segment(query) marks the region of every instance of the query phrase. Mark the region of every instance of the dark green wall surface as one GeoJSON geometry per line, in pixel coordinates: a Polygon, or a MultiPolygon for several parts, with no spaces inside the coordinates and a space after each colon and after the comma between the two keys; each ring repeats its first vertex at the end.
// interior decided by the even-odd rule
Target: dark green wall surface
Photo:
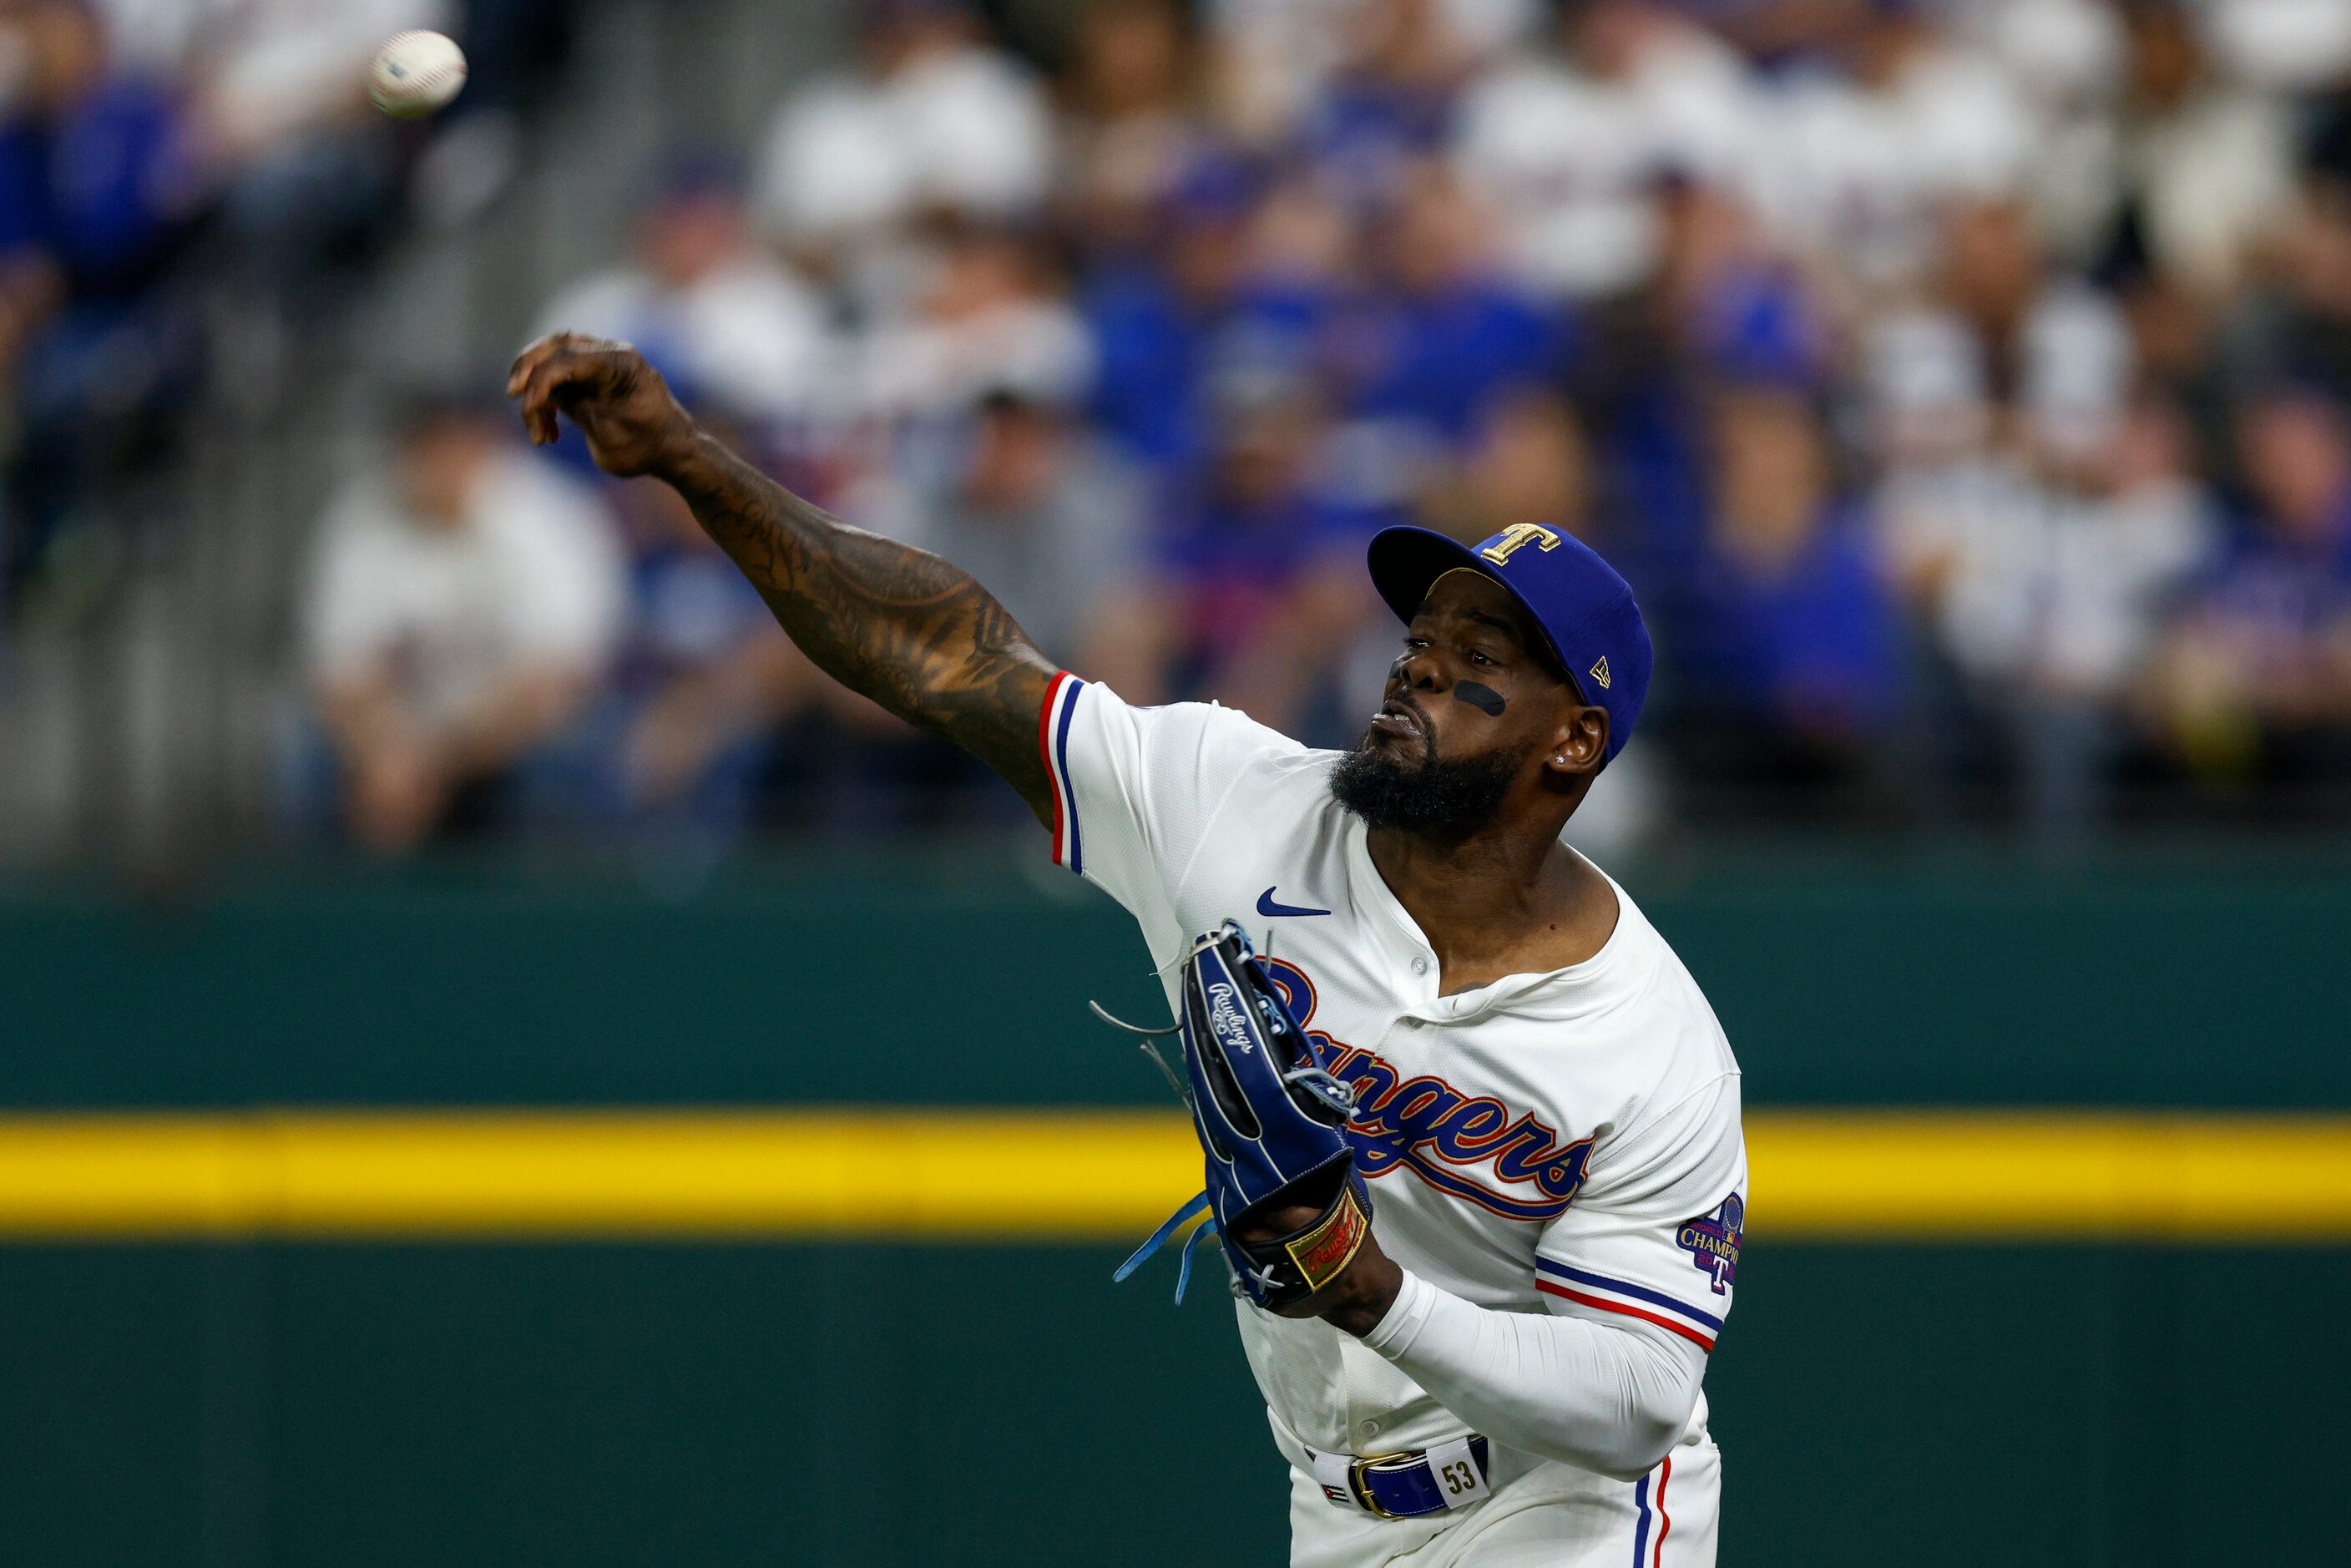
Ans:
{"type": "MultiPolygon", "coordinates": [[[[397,1245],[0,1247],[0,1568],[387,1568],[632,1564],[1231,1564],[1280,1561],[1282,1476],[1221,1301],[1171,1308],[1164,1276],[1111,1287],[1117,1249],[397,1245]]],[[[260,880],[165,914],[57,890],[0,895],[0,1105],[28,1108],[300,1103],[1161,1103],[1165,1092],[1082,1001],[1147,1012],[1155,992],[1125,916],[1078,886],[978,861],[751,877],[690,902],[659,903],[623,887],[450,872],[347,883],[260,880]]],[[[1908,1247],[1759,1247],[1708,1384],[1728,1461],[1727,1568],[2128,1568],[2345,1561],[2322,1478],[2351,1469],[2351,1356],[2327,1314],[2351,1290],[2351,1252],[1908,1247]]],[[[2351,1106],[2351,877],[2128,872],[2060,880],[1965,867],[1901,871],[1800,866],[1631,882],[1723,1013],[1756,1103],[2351,1106]]]]}
{"type": "MultiPolygon", "coordinates": [[[[94,896],[0,894],[0,1105],[39,1107],[320,1103],[1160,1103],[1165,1087],[1082,1004],[1090,996],[1140,1017],[1159,1006],[1132,921],[1076,879],[983,859],[925,866],[899,861],[747,879],[691,901],[662,904],[626,888],[453,873],[326,884],[265,880],[162,914],[94,896]]],[[[2351,874],[2118,872],[2062,880],[1999,870],[1833,871],[1801,865],[1631,883],[1712,998],[1742,1060],[1750,1103],[2022,1103],[2351,1107],[2351,874]]]]}
{"type": "MultiPolygon", "coordinates": [[[[0,1561],[16,1568],[421,1568],[635,1565],[1275,1564],[1282,1559],[1282,1477],[1221,1299],[1169,1306],[1162,1281],[1113,1288],[1113,1249],[414,1247],[0,1249],[0,1561]]],[[[2333,1332],[2259,1331],[2257,1316],[2351,1291],[2351,1254],[1891,1249],[1757,1249],[1708,1383],[1727,1466],[1725,1568],[2139,1568],[2341,1563],[2340,1527],[2322,1496],[2351,1458],[2337,1410],[2351,1389],[2351,1353],[2333,1332]]]]}

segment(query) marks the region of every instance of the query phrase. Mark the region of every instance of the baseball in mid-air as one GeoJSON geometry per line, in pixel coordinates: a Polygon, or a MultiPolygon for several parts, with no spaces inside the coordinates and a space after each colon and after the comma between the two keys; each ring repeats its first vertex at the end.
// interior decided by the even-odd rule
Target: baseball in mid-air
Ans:
{"type": "Polygon", "coordinates": [[[371,68],[370,94],[377,108],[395,118],[416,118],[432,113],[449,104],[464,88],[467,78],[467,63],[459,46],[447,36],[428,29],[400,32],[386,40],[375,56],[371,68]]]}

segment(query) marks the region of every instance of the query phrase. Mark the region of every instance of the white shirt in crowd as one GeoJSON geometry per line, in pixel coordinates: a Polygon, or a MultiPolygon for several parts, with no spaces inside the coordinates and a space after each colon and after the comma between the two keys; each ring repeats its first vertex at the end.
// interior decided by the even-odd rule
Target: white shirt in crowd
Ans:
{"type": "Polygon", "coordinates": [[[1872,90],[1838,73],[1806,71],[1770,93],[1748,188],[1773,227],[1790,246],[1840,256],[1867,285],[1891,287],[1915,280],[1934,256],[1943,209],[1953,201],[1998,199],[2021,194],[2041,138],[2032,104],[1995,60],[1974,49],[1945,45],[1920,55],[1885,89],[1872,90]]]}
{"type": "Polygon", "coordinates": [[[769,227],[788,237],[839,241],[885,227],[935,204],[983,216],[1017,216],[1042,201],[1051,173],[1052,128],[1048,102],[1035,79],[1008,57],[988,49],[966,47],[917,61],[883,80],[844,74],[823,78],[787,103],[770,131],[758,188],[758,206],[769,227]]]}
{"type": "Polygon", "coordinates": [[[2252,243],[2290,209],[2294,195],[2295,125],[2288,106],[2269,96],[2243,89],[2217,89],[2199,94],[2170,115],[2133,124],[2120,152],[2119,178],[2140,195],[2147,247],[2156,265],[2208,294],[2223,293],[2241,281],[2252,243]]]}
{"type": "Polygon", "coordinates": [[[1747,1185],[1737,1062],[1699,988],[1621,887],[1614,934],[1583,963],[1444,996],[1437,955],[1372,863],[1364,823],[1338,806],[1328,782],[1337,753],[1311,750],[1232,711],[1200,703],[1136,709],[1105,688],[1063,674],[1048,700],[1041,738],[1056,796],[1054,857],[1111,894],[1139,921],[1155,962],[1168,966],[1171,1008],[1188,942],[1231,916],[1249,928],[1308,1031],[1326,1037],[1359,1101],[1351,1135],[1374,1201],[1374,1236],[1408,1275],[1395,1309],[1365,1339],[1238,1303],[1239,1331],[1280,1448],[1304,1477],[1318,1473],[1314,1454],[1374,1454],[1433,1447],[1479,1430],[1498,1444],[1569,1467],[1593,1487],[1633,1479],[1683,1446],[1707,1444],[1702,1369],[1730,1306],[1747,1185]]]}
{"type": "MultiPolygon", "coordinates": [[[[1203,17],[1217,51],[1218,93],[1249,135],[1271,139],[1293,128],[1323,94],[1345,64],[1350,44],[1361,32],[1366,8],[1362,0],[1207,0],[1203,17]]],[[[1537,28],[1547,8],[1538,0],[1437,0],[1436,9],[1444,37],[1471,58],[1484,58],[1515,47],[1537,28]]]]}
{"type": "Polygon", "coordinates": [[[2208,497],[2186,479],[2153,480],[2112,496],[2082,496],[2044,485],[2011,458],[1980,455],[1930,468],[1896,471],[1885,482],[1878,502],[1889,556],[1904,570],[1931,571],[1940,586],[1930,608],[1939,641],[1964,674],[2012,690],[2022,685],[2102,701],[2118,697],[2154,644],[2173,591],[2212,555],[2219,531],[2208,497]]]}
{"type": "Polygon", "coordinates": [[[346,487],[327,513],[307,603],[308,661],[317,679],[348,678],[389,664],[419,715],[430,725],[454,721],[481,701],[501,679],[532,666],[563,665],[591,675],[605,663],[620,633],[624,607],[622,567],[611,519],[590,491],[531,456],[509,453],[496,457],[477,484],[462,525],[438,528],[413,516],[388,478],[371,475],[346,487]]]}
{"type": "Polygon", "coordinates": [[[1040,403],[1064,407],[1081,402],[1098,370],[1095,345],[1085,322],[1066,301],[1046,295],[1007,300],[987,309],[950,320],[918,315],[883,320],[875,326],[862,343],[857,386],[862,409],[887,417],[938,418],[962,415],[987,392],[1007,389],[1040,403]]]}
{"type": "Polygon", "coordinates": [[[214,125],[237,145],[254,149],[353,113],[369,61],[387,36],[411,28],[449,29],[459,18],[451,0],[215,0],[174,15],[162,0],[152,0],[121,21],[114,35],[131,57],[149,57],[141,40],[184,51],[206,78],[205,107],[214,125]]]}
{"type": "Polygon", "coordinates": [[[2351,7],[2337,0],[2210,0],[2204,9],[2206,30],[2218,55],[2234,77],[2251,86],[2292,92],[2321,91],[2337,84],[2351,67],[2351,7]]]}
{"type": "Polygon", "coordinates": [[[683,288],[670,288],[639,267],[622,267],[588,277],[558,295],[543,314],[533,336],[563,329],[633,343],[685,382],[696,396],[711,396],[730,413],[775,419],[821,412],[838,401],[841,350],[831,338],[821,297],[780,264],[760,255],[747,255],[683,288]]]}
{"type": "Polygon", "coordinates": [[[1636,286],[1655,266],[1658,243],[1653,183],[1666,172],[1722,180],[1736,175],[1745,155],[1755,106],[1740,62],[1726,46],[1692,26],[1662,35],[1625,78],[1608,81],[1574,69],[1553,56],[1511,56],[1468,92],[1463,104],[1455,152],[1459,172],[1503,219],[1506,251],[1520,276],[1541,288],[1573,297],[1605,297],[1636,286]]]}
{"type": "MultiPolygon", "coordinates": [[[[2034,460],[1996,444],[1984,343],[1957,316],[1920,308],[1886,313],[1873,323],[1864,343],[1872,415],[1886,465],[1871,508],[1884,556],[1897,579],[1933,585],[1928,610],[1941,645],[1964,674],[1979,681],[2029,685],[2105,700],[2117,695],[2154,642],[2171,591],[2210,554],[2216,530],[2208,497],[2186,478],[2147,465],[2107,495],[2070,488],[2036,471],[2034,460]]],[[[2012,350],[2020,370],[2015,396],[2030,455],[2085,470],[2118,460],[2118,442],[2145,439],[2126,427],[2135,361],[2126,321],[2107,296],[2062,280],[2043,290],[2020,325],[2012,350]]]]}

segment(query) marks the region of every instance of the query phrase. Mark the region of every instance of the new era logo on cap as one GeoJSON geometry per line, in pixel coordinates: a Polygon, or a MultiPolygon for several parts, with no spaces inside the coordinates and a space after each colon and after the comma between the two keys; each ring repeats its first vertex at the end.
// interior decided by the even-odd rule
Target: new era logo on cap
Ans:
{"type": "Polygon", "coordinates": [[[1607,659],[1604,654],[1591,668],[1590,674],[1603,690],[1611,688],[1611,679],[1607,659]]]}

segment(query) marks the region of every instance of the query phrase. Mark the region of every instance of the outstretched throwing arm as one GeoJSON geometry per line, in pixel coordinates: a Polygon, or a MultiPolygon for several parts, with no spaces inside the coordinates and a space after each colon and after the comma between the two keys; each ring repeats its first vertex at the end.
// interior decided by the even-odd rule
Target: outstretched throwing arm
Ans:
{"type": "Polygon", "coordinates": [[[1006,610],[969,574],[941,558],[848,526],[767,477],[696,426],[653,368],[628,344],[558,333],[527,348],[513,368],[508,386],[535,444],[556,440],[559,413],[579,424],[600,467],[618,476],[654,476],[676,488],[703,527],[756,586],[788,634],[824,672],[900,717],[956,742],[1007,779],[1044,822],[1050,821],[1051,791],[1035,740],[1040,712],[1056,669],[1006,610]]]}

